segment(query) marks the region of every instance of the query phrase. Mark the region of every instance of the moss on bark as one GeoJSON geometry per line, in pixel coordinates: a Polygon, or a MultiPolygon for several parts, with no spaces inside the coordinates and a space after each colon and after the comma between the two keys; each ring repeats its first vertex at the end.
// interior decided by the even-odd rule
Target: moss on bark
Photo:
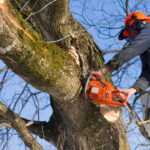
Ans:
{"type": "MultiPolygon", "coordinates": [[[[5,34],[9,35],[13,34],[11,38],[15,38],[17,42],[17,45],[11,49],[12,50],[5,54],[3,59],[10,68],[28,82],[40,90],[46,92],[50,93],[55,99],[58,104],[58,108],[56,110],[61,118],[62,118],[61,122],[56,122],[55,126],[59,131],[56,137],[60,137],[60,140],[65,141],[64,143],[60,143],[60,147],[65,146],[76,146],[75,144],[77,140],[79,144],[89,146],[90,149],[100,147],[107,142],[109,142],[105,149],[116,150],[116,146],[118,150],[119,140],[117,139],[121,140],[115,133],[119,133],[113,130],[109,124],[100,116],[99,110],[95,106],[85,103],[81,97],[79,88],[80,86],[80,78],[81,74],[85,74],[89,68],[92,69],[99,69],[99,67],[103,65],[103,59],[98,47],[94,43],[92,38],[87,32],[78,34],[74,37],[71,36],[58,44],[65,48],[65,50],[53,44],[48,44],[44,42],[41,38],[32,28],[28,23],[24,21],[22,17],[18,13],[14,13],[23,29],[22,30],[15,27],[10,24],[5,34]],[[76,53],[80,58],[81,64],[77,65],[73,57],[69,54],[69,50],[72,46],[76,49],[76,53]],[[80,135],[75,137],[83,137],[84,142],[80,141],[72,135],[72,133],[76,133],[80,135]],[[64,132],[69,135],[70,139],[66,137],[66,140],[62,135],[64,132]],[[77,96],[73,102],[71,102],[76,94],[77,96]],[[71,145],[70,141],[75,141],[73,145],[71,145]],[[105,133],[106,137],[102,137],[105,133]],[[27,31],[27,33],[23,31],[27,31]],[[114,141],[116,142],[114,145],[114,141]]],[[[82,30],[84,29],[78,22],[74,20],[70,14],[67,16],[68,18],[64,25],[58,14],[62,12],[59,11],[53,19],[52,25],[48,26],[50,30],[54,30],[54,34],[57,38],[61,38],[76,31],[82,30]]],[[[5,21],[3,25],[8,25],[5,21]]],[[[7,38],[2,42],[6,42],[7,38]]],[[[80,145],[77,145],[78,150],[80,145]]],[[[56,2],[61,2],[60,0],[56,2]]]]}

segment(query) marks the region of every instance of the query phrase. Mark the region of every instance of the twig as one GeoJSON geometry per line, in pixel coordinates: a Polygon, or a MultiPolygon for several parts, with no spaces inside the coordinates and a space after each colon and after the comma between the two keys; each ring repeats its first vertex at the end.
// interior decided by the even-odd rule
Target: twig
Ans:
{"type": "Polygon", "coordinates": [[[126,1],[126,15],[128,16],[130,11],[129,10],[128,5],[129,1],[127,0],[126,1]]]}
{"type": "Polygon", "coordinates": [[[103,51],[103,55],[116,52],[121,52],[121,50],[112,50],[104,52],[103,51]]]}
{"type": "Polygon", "coordinates": [[[67,38],[74,36],[74,34],[76,34],[80,32],[85,32],[87,30],[79,30],[81,31],[76,31],[71,34],[68,35],[63,37],[64,38],[59,39],[55,41],[49,41],[46,43],[56,43],[61,41],[67,38]]]}
{"type": "Polygon", "coordinates": [[[139,60],[137,58],[136,60],[130,63],[128,62],[125,66],[120,68],[121,69],[117,69],[119,70],[117,71],[113,74],[112,75],[112,76],[116,76],[118,73],[119,72],[127,68],[128,67],[129,67],[135,63],[135,62],[139,60]]]}
{"type": "Polygon", "coordinates": [[[17,0],[15,0],[15,1],[20,9],[21,9],[21,7],[17,0]]]}
{"type": "Polygon", "coordinates": [[[38,0],[37,0],[32,8],[33,10],[37,4],[38,0]]]}
{"type": "Polygon", "coordinates": [[[11,124],[7,123],[0,123],[0,127],[5,127],[12,128],[11,124]]]}
{"type": "Polygon", "coordinates": [[[41,127],[42,125],[42,131],[43,139],[45,139],[44,132],[44,128],[42,123],[41,127]]]}
{"type": "Polygon", "coordinates": [[[7,79],[8,70],[8,68],[4,74],[2,81],[0,83],[0,93],[2,91],[4,83],[5,83],[7,79]]]}
{"type": "Polygon", "coordinates": [[[20,14],[22,12],[25,7],[29,4],[30,0],[28,0],[20,10],[20,14]]]}
{"type": "Polygon", "coordinates": [[[23,94],[24,94],[25,90],[28,85],[28,83],[26,83],[24,87],[19,95],[19,96],[16,101],[14,105],[12,110],[14,111],[18,102],[23,94]]]}
{"type": "Polygon", "coordinates": [[[30,122],[26,123],[26,127],[30,126],[35,123],[33,122],[35,121],[28,121],[30,122]]]}
{"type": "Polygon", "coordinates": [[[1,69],[0,72],[0,73],[8,69],[8,67],[5,67],[1,69]]]}
{"type": "MultiPolygon", "coordinates": [[[[74,32],[67,35],[60,39],[53,41],[47,41],[47,43],[56,43],[61,41],[65,39],[70,37],[74,37],[75,35],[76,34],[89,31],[93,28],[108,28],[108,27],[97,25],[93,26],[92,26],[86,30],[85,29],[77,31],[74,32]]],[[[117,28],[112,28],[115,29],[119,29],[117,28]]]]}
{"type": "Polygon", "coordinates": [[[136,146],[135,149],[135,150],[139,147],[146,147],[150,146],[150,144],[140,144],[136,146]]]}
{"type": "Polygon", "coordinates": [[[27,20],[32,16],[36,14],[41,12],[42,11],[46,8],[53,3],[57,1],[58,0],[53,0],[53,1],[49,3],[39,10],[30,14],[26,19],[27,20]]]}
{"type": "Polygon", "coordinates": [[[131,10],[131,12],[143,2],[143,0],[142,0],[138,2],[131,10]]]}

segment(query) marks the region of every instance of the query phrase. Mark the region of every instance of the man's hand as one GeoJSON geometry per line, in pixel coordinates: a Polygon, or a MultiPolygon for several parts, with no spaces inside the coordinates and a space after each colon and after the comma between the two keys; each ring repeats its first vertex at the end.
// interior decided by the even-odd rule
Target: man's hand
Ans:
{"type": "Polygon", "coordinates": [[[130,97],[130,96],[136,93],[136,89],[132,88],[128,89],[118,89],[119,93],[120,92],[122,93],[118,96],[122,99],[125,99],[125,96],[127,96],[127,101],[130,97]]]}
{"type": "Polygon", "coordinates": [[[93,71],[89,73],[93,75],[92,80],[101,79],[103,75],[102,71],[101,70],[97,71],[93,71]]]}
{"type": "Polygon", "coordinates": [[[95,77],[92,77],[93,80],[100,79],[101,79],[106,72],[108,72],[108,69],[105,67],[102,68],[98,71],[91,71],[90,75],[91,74],[95,77]]]}

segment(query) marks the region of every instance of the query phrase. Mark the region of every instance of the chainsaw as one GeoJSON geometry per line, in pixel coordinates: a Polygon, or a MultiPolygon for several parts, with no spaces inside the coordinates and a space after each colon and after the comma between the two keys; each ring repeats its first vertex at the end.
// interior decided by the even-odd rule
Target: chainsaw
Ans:
{"type": "Polygon", "coordinates": [[[142,122],[138,115],[136,113],[132,108],[128,102],[127,101],[127,96],[125,96],[125,99],[121,99],[119,96],[121,92],[116,89],[115,89],[113,85],[106,81],[91,80],[91,78],[94,76],[90,75],[89,75],[86,81],[84,88],[83,94],[83,98],[91,103],[98,104],[103,104],[111,106],[116,106],[125,107],[128,111],[130,115],[131,118],[135,120],[135,122],[139,127],[139,129],[142,134],[149,143],[150,143],[150,138],[149,138],[147,130],[145,126],[143,125],[149,121],[150,120],[142,122]]]}
{"type": "Polygon", "coordinates": [[[125,99],[121,99],[119,96],[121,92],[120,92],[116,89],[115,89],[113,85],[106,81],[91,80],[92,76],[93,75],[89,75],[86,81],[86,83],[84,89],[83,96],[85,100],[96,104],[104,104],[112,106],[116,106],[125,107],[125,106],[127,103],[127,98],[125,95],[125,99]]]}

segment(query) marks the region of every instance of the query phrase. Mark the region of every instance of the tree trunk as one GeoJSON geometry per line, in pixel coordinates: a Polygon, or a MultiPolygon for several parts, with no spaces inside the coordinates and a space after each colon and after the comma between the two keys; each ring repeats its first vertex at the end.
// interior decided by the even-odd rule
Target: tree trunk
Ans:
{"type": "MultiPolygon", "coordinates": [[[[114,124],[108,123],[101,115],[99,111],[99,107],[84,101],[82,97],[83,79],[87,73],[88,69],[93,70],[99,69],[103,64],[103,58],[100,50],[83,26],[73,18],[69,10],[69,0],[59,0],[55,1],[46,8],[32,17],[32,22],[35,22],[35,28],[42,34],[42,39],[38,34],[22,17],[7,0],[2,4],[0,4],[1,11],[0,12],[0,57],[7,65],[14,72],[24,79],[26,81],[38,89],[51,95],[51,104],[54,112],[48,123],[44,122],[35,122],[28,127],[29,131],[54,144],[58,149],[63,150],[128,150],[129,148],[123,123],[121,117],[119,121],[114,124]],[[54,44],[46,42],[44,41],[59,41],[54,44]]],[[[34,12],[38,10],[50,2],[50,0],[43,0],[38,2],[33,11],[34,12]]],[[[31,0],[30,7],[32,8],[36,1],[37,0],[31,0]]],[[[110,78],[110,74],[107,75],[107,80],[111,81],[110,78]]],[[[13,4],[17,7],[17,5],[14,0],[13,4]]]]}

